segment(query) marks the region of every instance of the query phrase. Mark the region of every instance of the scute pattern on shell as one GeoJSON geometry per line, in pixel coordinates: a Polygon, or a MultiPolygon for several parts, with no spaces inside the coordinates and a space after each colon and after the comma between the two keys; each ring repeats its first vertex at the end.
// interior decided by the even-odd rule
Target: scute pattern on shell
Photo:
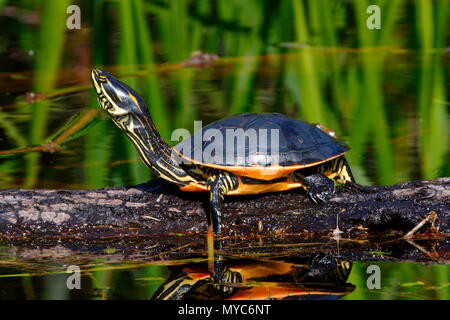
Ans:
{"type": "Polygon", "coordinates": [[[193,159],[206,165],[213,164],[224,166],[268,166],[277,164],[281,166],[306,165],[326,160],[346,152],[348,147],[314,125],[302,121],[289,118],[279,113],[263,114],[248,113],[225,118],[207,125],[175,146],[176,150],[186,158],[193,159]],[[233,138],[231,144],[226,135],[230,133],[230,129],[255,130],[258,138],[257,145],[252,145],[247,138],[241,148],[237,148],[238,140],[233,138]],[[209,129],[214,129],[222,135],[223,150],[230,156],[215,157],[214,153],[210,155],[202,151],[212,148],[215,138],[209,129]],[[267,144],[261,143],[258,134],[260,129],[267,129],[267,144]],[[271,133],[273,129],[278,130],[278,140],[275,135],[271,140],[271,133]],[[197,155],[202,155],[200,162],[197,155]],[[278,146],[278,152],[274,152],[278,146]]]}

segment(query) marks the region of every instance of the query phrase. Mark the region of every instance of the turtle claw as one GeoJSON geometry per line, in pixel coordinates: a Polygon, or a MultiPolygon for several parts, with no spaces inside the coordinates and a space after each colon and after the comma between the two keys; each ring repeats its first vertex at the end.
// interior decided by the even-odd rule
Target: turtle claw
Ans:
{"type": "Polygon", "coordinates": [[[327,191],[319,190],[313,190],[317,188],[311,188],[307,190],[307,198],[315,203],[327,202],[325,201],[329,200],[333,196],[331,192],[327,191]]]}

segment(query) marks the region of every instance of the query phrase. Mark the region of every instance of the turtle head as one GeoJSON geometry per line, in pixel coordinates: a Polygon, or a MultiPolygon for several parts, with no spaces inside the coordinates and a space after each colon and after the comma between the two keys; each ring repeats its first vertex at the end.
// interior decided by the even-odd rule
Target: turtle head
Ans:
{"type": "Polygon", "coordinates": [[[91,74],[94,87],[95,87],[99,103],[106,112],[112,117],[115,122],[119,121],[125,117],[130,115],[133,116],[139,116],[150,117],[144,102],[135,91],[123,83],[114,78],[112,75],[99,69],[93,69],[91,74]]]}
{"type": "Polygon", "coordinates": [[[145,164],[151,168],[158,175],[178,185],[186,185],[196,181],[182,169],[175,160],[171,158],[172,150],[163,140],[157,131],[149,113],[145,103],[135,91],[125,84],[116,79],[110,73],[97,69],[93,69],[91,74],[94,87],[96,91],[98,100],[101,106],[111,117],[113,121],[130,139],[135,146],[145,164]]]}

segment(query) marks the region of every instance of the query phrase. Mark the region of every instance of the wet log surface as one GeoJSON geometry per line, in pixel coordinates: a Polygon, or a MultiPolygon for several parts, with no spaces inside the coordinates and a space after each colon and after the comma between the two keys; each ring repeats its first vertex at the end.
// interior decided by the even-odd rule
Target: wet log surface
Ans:
{"type": "MultiPolygon", "coordinates": [[[[146,184],[130,187],[87,190],[0,190],[0,237],[10,239],[32,239],[71,238],[97,240],[116,237],[145,236],[203,233],[206,228],[207,195],[203,193],[182,193],[158,178],[146,184]]],[[[450,233],[450,178],[441,178],[436,180],[420,181],[412,181],[391,186],[367,187],[363,190],[345,187],[338,187],[334,197],[327,203],[316,204],[309,201],[302,190],[254,196],[227,197],[223,211],[224,235],[274,234],[285,235],[289,234],[328,233],[336,227],[336,217],[339,213],[339,228],[347,233],[356,230],[367,232],[393,231],[405,234],[432,212],[437,214],[436,226],[441,233],[450,233]]]]}
{"type": "MultiPolygon", "coordinates": [[[[408,182],[392,186],[359,188],[338,187],[334,197],[327,203],[316,204],[309,201],[302,190],[280,193],[241,197],[228,197],[224,205],[223,216],[222,254],[237,258],[286,258],[314,256],[319,252],[335,255],[349,261],[375,260],[380,261],[424,261],[436,263],[448,263],[450,245],[450,178],[441,178],[436,180],[408,182]],[[412,238],[404,239],[405,234],[436,212],[435,229],[427,220],[412,238]],[[339,228],[344,232],[337,237],[333,232],[336,227],[336,216],[339,214],[339,228]]],[[[146,184],[131,187],[88,190],[0,190],[0,254],[20,265],[42,263],[46,265],[48,260],[65,264],[79,264],[100,259],[106,263],[115,263],[131,260],[135,263],[166,263],[170,261],[195,257],[205,257],[206,212],[208,198],[206,194],[183,193],[159,179],[146,184]]]]}

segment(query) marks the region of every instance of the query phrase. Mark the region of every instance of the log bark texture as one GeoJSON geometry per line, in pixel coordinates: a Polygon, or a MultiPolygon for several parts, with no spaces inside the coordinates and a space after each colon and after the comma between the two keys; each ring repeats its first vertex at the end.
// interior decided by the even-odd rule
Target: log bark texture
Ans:
{"type": "MultiPolygon", "coordinates": [[[[148,183],[130,187],[89,190],[23,190],[13,189],[0,191],[0,238],[21,238],[58,237],[82,239],[96,239],[137,235],[168,235],[180,233],[203,233],[206,228],[206,213],[208,197],[205,193],[182,193],[159,178],[148,183]]],[[[295,234],[307,232],[331,232],[336,226],[336,219],[338,214],[340,229],[346,232],[353,230],[366,230],[363,232],[372,232],[392,230],[405,233],[410,230],[433,211],[437,214],[436,226],[441,233],[450,233],[450,178],[441,178],[435,180],[415,181],[389,186],[355,188],[337,187],[334,197],[327,203],[316,204],[309,201],[302,190],[253,196],[227,197],[223,210],[224,234],[252,234],[256,233],[295,234]]]]}

